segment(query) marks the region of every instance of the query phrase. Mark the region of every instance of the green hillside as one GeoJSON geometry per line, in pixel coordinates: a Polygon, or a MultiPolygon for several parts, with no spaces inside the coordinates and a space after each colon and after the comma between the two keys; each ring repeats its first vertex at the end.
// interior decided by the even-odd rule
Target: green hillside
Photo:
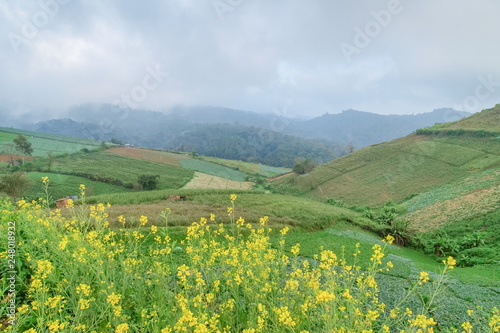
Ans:
{"type": "Polygon", "coordinates": [[[500,136],[500,103],[493,108],[484,110],[469,117],[453,122],[441,124],[437,124],[433,126],[417,130],[417,134],[430,135],[441,135],[456,136],[467,135],[481,137],[496,137],[500,136]]]}
{"type": "Polygon", "coordinates": [[[20,134],[28,137],[48,139],[57,141],[83,144],[96,146],[100,145],[100,141],[90,139],[82,138],[78,138],[69,136],[50,133],[46,133],[33,131],[23,130],[14,128],[4,127],[0,127],[0,139],[1,137],[1,132],[8,133],[12,134],[15,137],[20,134]]]}
{"type": "Polygon", "coordinates": [[[469,117],[450,123],[443,127],[444,128],[454,129],[477,130],[482,130],[500,133],[500,103],[493,108],[484,110],[469,117]]]}
{"type": "Polygon", "coordinates": [[[33,151],[33,156],[43,157],[50,153],[56,154],[77,152],[83,149],[95,149],[101,144],[99,141],[47,133],[36,132],[10,128],[0,127],[0,155],[7,153],[17,153],[14,148],[13,141],[18,135],[24,135],[32,145],[33,151]]]}
{"type": "MultiPolygon", "coordinates": [[[[331,198],[344,201],[351,205],[377,205],[389,201],[401,202],[408,197],[428,190],[436,186],[464,178],[476,172],[500,168],[500,142],[495,136],[478,137],[465,134],[459,135],[442,133],[438,135],[412,135],[392,141],[367,147],[318,167],[309,174],[301,176],[293,175],[275,181],[275,186],[279,191],[287,193],[297,192],[307,196],[322,200],[331,198]]],[[[462,121],[471,128],[491,132],[498,128],[498,121],[493,122],[500,113],[500,106],[493,109],[486,110],[451,125],[456,126],[462,121]],[[485,126],[490,121],[491,127],[485,126]]]]}
{"type": "Polygon", "coordinates": [[[53,173],[69,174],[77,176],[83,176],[90,179],[115,185],[131,187],[140,175],[145,174],[160,175],[159,184],[159,189],[174,188],[179,188],[186,184],[193,176],[193,171],[164,164],[138,160],[134,158],[129,158],[105,152],[99,152],[83,153],[79,153],[57,157],[51,169],[53,173]]]}

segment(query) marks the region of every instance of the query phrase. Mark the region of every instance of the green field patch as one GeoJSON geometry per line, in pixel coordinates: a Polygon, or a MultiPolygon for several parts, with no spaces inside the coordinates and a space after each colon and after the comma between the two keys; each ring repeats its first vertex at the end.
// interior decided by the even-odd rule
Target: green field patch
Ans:
{"type": "Polygon", "coordinates": [[[105,150],[107,152],[126,157],[134,158],[151,162],[165,164],[178,167],[182,167],[179,162],[180,160],[191,159],[192,157],[184,153],[175,153],[167,151],[148,149],[143,148],[127,147],[116,147],[105,150]]]}
{"type": "Polygon", "coordinates": [[[240,171],[247,174],[255,174],[262,175],[266,177],[270,177],[289,172],[292,170],[288,168],[268,166],[262,164],[231,160],[213,157],[203,156],[199,156],[198,159],[229,167],[240,171]]]}
{"type": "Polygon", "coordinates": [[[94,149],[100,145],[100,142],[95,140],[75,138],[61,135],[37,132],[16,129],[0,127],[0,152],[15,152],[13,141],[19,135],[24,135],[32,145],[33,152],[32,156],[43,157],[50,153],[57,154],[77,152],[84,148],[90,150],[94,149]]]}
{"type": "Polygon", "coordinates": [[[442,201],[458,198],[472,191],[489,187],[494,185],[500,183],[500,170],[496,169],[493,169],[475,173],[463,179],[447,184],[436,187],[420,194],[405,202],[410,212],[430,206],[442,201]]]}
{"type": "Polygon", "coordinates": [[[293,170],[290,170],[292,169],[280,167],[276,167],[260,164],[259,163],[260,168],[259,170],[259,174],[261,174],[267,177],[270,177],[286,173],[287,173],[293,170]]]}
{"type": "MultiPolygon", "coordinates": [[[[99,146],[100,142],[96,140],[81,138],[77,138],[63,135],[48,133],[39,132],[17,129],[4,127],[0,127],[0,132],[10,133],[16,137],[19,135],[23,135],[29,138],[40,138],[71,143],[75,143],[94,146],[99,146]]],[[[1,133],[0,136],[0,141],[2,141],[1,138],[1,133]]]]}
{"type": "Polygon", "coordinates": [[[85,148],[91,150],[97,147],[94,145],[83,144],[74,142],[66,142],[43,138],[34,138],[28,137],[28,141],[32,144],[33,152],[32,156],[44,157],[51,153],[57,154],[68,153],[72,153],[77,152],[85,148]]]}
{"type": "Polygon", "coordinates": [[[13,141],[18,135],[0,130],[0,144],[6,142],[14,143],[13,142],[13,141]]]}
{"type": "Polygon", "coordinates": [[[210,162],[205,161],[198,159],[188,159],[179,161],[183,168],[184,168],[212,175],[219,177],[242,182],[245,181],[248,175],[240,171],[235,170],[228,167],[210,162]]]}
{"type": "MultiPolygon", "coordinates": [[[[175,188],[179,188],[185,185],[193,176],[193,171],[164,164],[151,162],[119,156],[114,154],[103,152],[95,152],[91,153],[78,153],[55,158],[51,171],[55,173],[68,174],[79,176],[84,176],[87,178],[116,185],[132,187],[132,184],[136,183],[139,176],[144,174],[151,175],[160,175],[159,182],[159,189],[175,188]]],[[[41,160],[39,165],[46,165],[47,161],[41,160]]]]}
{"type": "Polygon", "coordinates": [[[80,184],[84,184],[86,187],[86,195],[88,196],[106,194],[128,192],[129,190],[121,186],[117,186],[95,181],[92,181],[86,178],[75,176],[50,173],[36,172],[28,172],[28,177],[33,180],[33,185],[29,192],[26,195],[26,197],[37,198],[43,196],[43,190],[41,180],[42,177],[49,177],[49,190],[54,200],[59,198],[63,198],[69,196],[78,196],[80,192],[79,189],[80,184]]]}

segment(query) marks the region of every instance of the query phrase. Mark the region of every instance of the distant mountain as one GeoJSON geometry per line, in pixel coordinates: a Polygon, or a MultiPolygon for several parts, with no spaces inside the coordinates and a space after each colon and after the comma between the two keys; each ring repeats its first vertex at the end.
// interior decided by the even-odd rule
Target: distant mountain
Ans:
{"type": "Polygon", "coordinates": [[[295,123],[294,134],[303,137],[327,140],[342,143],[351,143],[357,148],[361,148],[369,145],[392,140],[410,134],[419,128],[430,126],[439,123],[443,123],[457,120],[471,115],[470,113],[448,109],[437,109],[432,112],[413,115],[382,115],[353,110],[346,110],[339,114],[328,114],[300,123],[295,123]]]}
{"type": "Polygon", "coordinates": [[[325,163],[348,153],[346,147],[336,145],[330,142],[322,142],[318,140],[301,138],[270,131],[260,128],[226,124],[208,124],[206,125],[198,125],[190,131],[184,133],[175,139],[169,142],[172,150],[179,149],[185,151],[191,151],[204,155],[251,162],[256,162],[274,166],[293,167],[296,158],[309,158],[318,164],[325,163]]]}
{"type": "MultiPolygon", "coordinates": [[[[335,151],[341,155],[346,149],[347,145],[354,146],[356,149],[407,135],[419,128],[462,118],[470,114],[450,109],[441,109],[428,113],[413,115],[381,115],[349,109],[339,114],[328,114],[309,120],[299,120],[289,119],[270,114],[264,114],[218,107],[199,106],[193,107],[176,107],[165,113],[146,110],[135,110],[107,104],[84,104],[71,108],[65,118],[51,120],[23,126],[23,128],[38,131],[83,137],[103,141],[114,139],[139,146],[162,149],[175,147],[194,150],[204,154],[216,154],[212,151],[218,151],[216,156],[226,158],[234,158],[228,155],[221,155],[221,150],[214,147],[207,149],[207,142],[222,144],[223,139],[234,135],[239,130],[243,131],[246,138],[265,133],[276,133],[272,138],[282,138],[287,135],[290,142],[300,143],[295,138],[308,139],[310,153],[303,147],[294,151],[302,151],[301,155],[291,155],[291,159],[313,157],[317,162],[326,161],[334,155],[330,151],[335,151]],[[319,157],[315,149],[319,146],[329,146],[328,153],[319,157]],[[198,131],[218,131],[216,139],[213,133],[209,138],[199,135],[198,131]],[[203,127],[209,125],[226,125],[218,128],[203,127]]],[[[259,147],[248,147],[244,151],[259,151],[259,147]]],[[[247,141],[251,145],[257,141],[247,141]]],[[[300,141],[301,146],[307,141],[300,141]]],[[[259,146],[265,144],[259,141],[259,146]]]]}

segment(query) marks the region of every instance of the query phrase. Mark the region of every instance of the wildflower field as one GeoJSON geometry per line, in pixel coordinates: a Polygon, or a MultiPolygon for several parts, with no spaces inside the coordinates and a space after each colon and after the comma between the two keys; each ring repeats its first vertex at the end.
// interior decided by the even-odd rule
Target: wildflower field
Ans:
{"type": "Polygon", "coordinates": [[[255,221],[247,221],[236,214],[237,195],[230,196],[226,213],[221,216],[209,215],[187,227],[184,237],[172,234],[168,224],[169,208],[161,213],[162,222],[153,226],[145,215],[133,224],[122,216],[118,217],[120,227],[110,228],[105,204],[86,204],[85,188],[82,184],[80,205],[66,208],[71,214],[63,216],[59,210],[48,210],[44,200],[33,202],[20,201],[15,204],[8,201],[1,201],[1,225],[2,288],[5,292],[1,310],[2,330],[9,332],[226,332],[442,332],[500,332],[500,315],[498,309],[470,309],[466,314],[468,321],[454,323],[453,327],[443,326],[433,315],[439,306],[436,302],[447,279],[446,273],[455,267],[455,260],[451,257],[444,261],[441,274],[431,275],[423,271],[401,295],[401,299],[388,305],[381,301],[377,276],[382,271],[392,270],[394,264],[385,258],[384,249],[394,239],[389,235],[382,244],[374,244],[368,260],[363,260],[358,246],[352,253],[336,254],[329,250],[322,250],[311,258],[301,256],[301,244],[285,244],[288,227],[272,231],[265,216],[255,221]],[[420,299],[411,307],[405,306],[410,298],[420,299]]]}

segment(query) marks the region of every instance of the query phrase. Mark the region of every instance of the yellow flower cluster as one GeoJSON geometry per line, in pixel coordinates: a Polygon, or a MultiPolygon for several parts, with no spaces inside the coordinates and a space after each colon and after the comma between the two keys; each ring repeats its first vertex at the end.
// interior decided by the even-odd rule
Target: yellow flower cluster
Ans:
{"type": "MultiPolygon", "coordinates": [[[[27,279],[28,293],[18,308],[19,322],[25,323],[18,332],[37,332],[27,325],[38,321],[40,330],[50,332],[160,332],[164,333],[183,332],[239,332],[252,333],[275,332],[433,332],[439,324],[422,309],[390,308],[380,301],[376,276],[382,268],[389,269],[395,265],[385,260],[384,247],[393,242],[394,237],[386,237],[384,246],[375,244],[370,259],[362,269],[358,263],[360,250],[358,245],[351,258],[323,248],[313,260],[300,257],[300,244],[287,247],[285,237],[290,228],[286,227],[277,232],[278,240],[273,240],[268,217],[263,217],[253,226],[242,218],[232,219],[229,227],[216,221],[215,215],[201,219],[188,227],[185,239],[180,242],[163,227],[140,228],[148,223],[147,216],[141,216],[135,230],[127,229],[110,230],[105,224],[106,205],[87,206],[87,216],[65,218],[58,211],[45,212],[35,203],[19,202],[16,208],[8,203],[1,204],[2,216],[16,216],[23,219],[25,236],[22,254],[33,273],[27,279]],[[81,218],[103,223],[82,224],[81,218]]],[[[500,332],[500,315],[495,309],[486,324],[491,332],[500,332]]],[[[414,287],[423,292],[421,285],[431,281],[429,273],[422,271],[414,287]]],[[[472,332],[477,321],[470,319],[459,327],[465,332],[472,332]]],[[[445,268],[453,268],[457,263],[450,257],[445,262],[445,268]]],[[[236,195],[230,195],[231,213],[233,218],[236,195]]],[[[121,215],[117,220],[125,226],[125,218],[121,215]]],[[[425,286],[432,288],[437,277],[425,286]]]]}

